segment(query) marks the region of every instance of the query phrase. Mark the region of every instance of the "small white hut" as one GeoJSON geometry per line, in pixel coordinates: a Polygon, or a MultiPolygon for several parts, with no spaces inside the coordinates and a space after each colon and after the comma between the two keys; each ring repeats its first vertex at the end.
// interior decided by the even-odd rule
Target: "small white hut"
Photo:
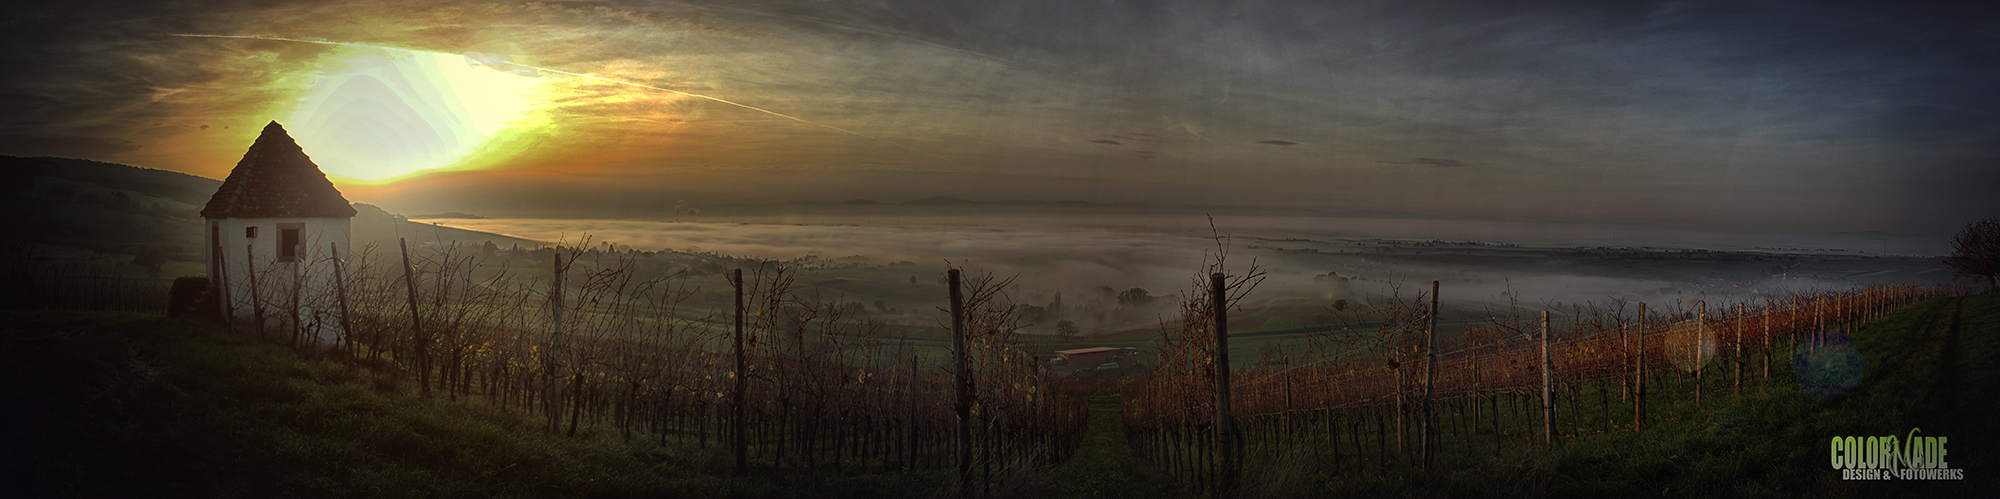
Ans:
{"type": "Polygon", "coordinates": [[[341,320],[344,294],[336,288],[345,278],[335,273],[348,271],[333,257],[348,258],[352,218],[358,213],[276,121],[268,124],[202,211],[208,231],[208,275],[212,285],[226,292],[219,295],[223,313],[265,335],[333,345],[345,338],[341,320]]]}

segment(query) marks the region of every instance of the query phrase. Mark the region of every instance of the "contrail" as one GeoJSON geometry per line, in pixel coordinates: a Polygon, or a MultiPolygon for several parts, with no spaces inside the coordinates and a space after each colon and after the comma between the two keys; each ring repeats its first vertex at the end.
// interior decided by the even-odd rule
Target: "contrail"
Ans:
{"type": "MultiPolygon", "coordinates": [[[[492,60],[498,63],[541,71],[660,91],[717,102],[770,115],[825,128],[891,145],[930,156],[941,160],[950,161],[948,158],[906,145],[831,125],[820,123],[794,116],[758,107],[700,94],[585,74],[564,71],[501,60],[492,60]]],[[[278,41],[369,48],[407,52],[426,52],[412,49],[362,44],[313,40],[306,40],[267,36],[216,35],[199,34],[167,34],[163,36],[202,38],[242,39],[278,41]]]]}

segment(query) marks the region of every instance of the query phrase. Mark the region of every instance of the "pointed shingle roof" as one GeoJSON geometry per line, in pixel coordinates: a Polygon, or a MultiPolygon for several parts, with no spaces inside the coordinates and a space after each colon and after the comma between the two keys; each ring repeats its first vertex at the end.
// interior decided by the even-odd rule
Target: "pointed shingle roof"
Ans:
{"type": "Polygon", "coordinates": [[[357,212],[279,124],[274,121],[265,127],[260,135],[201,212],[203,218],[354,217],[357,212]]]}

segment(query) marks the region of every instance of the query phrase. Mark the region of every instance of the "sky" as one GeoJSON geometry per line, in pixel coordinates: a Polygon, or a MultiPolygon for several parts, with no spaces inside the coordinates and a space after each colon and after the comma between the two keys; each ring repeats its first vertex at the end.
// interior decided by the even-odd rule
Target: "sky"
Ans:
{"type": "Polygon", "coordinates": [[[864,198],[893,202],[944,195],[969,199],[1248,206],[1729,228],[1946,233],[2000,209],[2000,9],[1980,2],[1439,2],[1018,0],[507,2],[325,1],[103,2],[79,0],[8,6],[0,28],[0,154],[86,158],[223,178],[268,121],[280,121],[351,199],[412,213],[450,210],[502,215],[646,216],[679,207],[864,198]]]}

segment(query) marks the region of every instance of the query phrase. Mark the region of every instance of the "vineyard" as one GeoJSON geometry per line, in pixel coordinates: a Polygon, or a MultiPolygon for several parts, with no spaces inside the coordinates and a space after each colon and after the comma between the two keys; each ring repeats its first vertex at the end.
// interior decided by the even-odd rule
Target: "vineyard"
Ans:
{"type": "MultiPolygon", "coordinates": [[[[1016,338],[1015,307],[999,291],[1010,283],[987,275],[968,278],[961,299],[954,268],[952,301],[960,319],[963,363],[924,363],[910,338],[887,337],[876,324],[847,317],[837,302],[793,290],[796,269],[773,261],[731,274],[725,288],[736,306],[726,311],[693,310],[692,301],[704,293],[684,273],[642,280],[630,254],[553,250],[550,267],[515,275],[515,269],[493,268],[451,246],[411,254],[407,247],[385,258],[367,249],[347,260],[339,295],[266,285],[225,306],[237,311],[232,328],[319,355],[346,356],[356,363],[379,366],[376,384],[386,389],[412,384],[418,393],[455,400],[474,396],[507,410],[544,416],[548,431],[575,436],[581,428],[638,440],[691,447],[718,471],[767,473],[784,470],[847,475],[957,468],[974,494],[1052,467],[1075,451],[1086,423],[1090,387],[1076,381],[1038,376],[1034,357],[1016,338]],[[336,350],[314,344],[310,330],[337,321],[345,331],[336,350]],[[345,306],[315,301],[315,297],[346,296],[345,306]]],[[[250,283],[316,281],[252,274],[250,283]]]]}
{"type": "Polygon", "coordinates": [[[73,262],[50,263],[48,256],[26,244],[9,243],[0,245],[0,257],[9,263],[0,267],[0,304],[0,308],[23,309],[40,309],[44,308],[157,312],[166,309],[170,280],[122,275],[104,267],[73,262]]]}
{"type": "MultiPolygon", "coordinates": [[[[1308,343],[1246,369],[1229,369],[1227,317],[1265,277],[1256,267],[1230,274],[1220,244],[1205,272],[1181,297],[1177,323],[1161,325],[1161,346],[1150,376],[1105,379],[1047,376],[1029,343],[1016,336],[1023,322],[1005,293],[1009,279],[949,271],[950,337],[951,358],[941,363],[923,354],[940,348],[938,339],[895,335],[842,303],[794,288],[798,267],[771,261],[694,283],[687,272],[642,278],[631,253],[548,249],[543,269],[497,268],[449,246],[381,255],[369,248],[340,262],[335,280],[277,274],[307,267],[250,266],[250,293],[220,306],[234,331],[293,347],[305,354],[368,366],[375,387],[450,400],[469,399],[537,418],[552,435],[590,433],[691,451],[713,473],[821,473],[837,475],[956,471],[960,497],[1005,495],[1069,459],[1083,443],[1091,396],[1118,393],[1124,442],[1138,460],[1188,491],[1213,497],[1242,494],[1246,470],[1304,469],[1324,477],[1430,467],[1439,452],[1529,451],[1600,434],[1646,430],[1650,416],[1685,416],[1685,412],[1649,410],[1648,401],[1732,397],[1749,385],[1792,382],[1787,367],[1840,332],[1926,299],[1969,293],[1955,286],[1885,286],[1786,294],[1752,302],[1671,304],[1657,309],[1623,303],[1489,308],[1486,321],[1450,338],[1435,335],[1440,285],[1406,298],[1400,286],[1376,301],[1346,308],[1349,329],[1314,334],[1308,343]],[[342,333],[329,346],[312,337],[327,325],[342,333]],[[311,283],[335,283],[334,293],[308,292],[311,283]]],[[[99,299],[134,294],[71,271],[82,309],[127,304],[99,299]]],[[[165,283],[150,283],[141,295],[159,295],[165,283]]]]}
{"type": "MultiPolygon", "coordinates": [[[[1646,429],[1649,399],[1669,390],[1690,394],[1694,402],[1739,394],[1745,384],[1793,381],[1772,379],[1774,361],[1782,368],[1835,336],[1814,331],[1844,330],[1930,298],[1970,293],[1961,287],[1887,286],[1775,296],[1766,301],[1720,305],[1701,303],[1650,311],[1643,304],[1579,305],[1527,315],[1517,303],[1460,337],[1447,341],[1424,334],[1435,328],[1437,286],[1408,300],[1398,291],[1356,319],[1378,319],[1384,326],[1372,334],[1319,337],[1309,349],[1270,367],[1216,370],[1229,364],[1215,325],[1226,324],[1227,305],[1239,301],[1260,275],[1253,269],[1230,280],[1218,272],[1210,286],[1196,286],[1179,329],[1162,331],[1168,345],[1153,376],[1126,384],[1123,414],[1127,439],[1134,452],[1191,490],[1223,496],[1238,490],[1245,469],[1301,467],[1324,476],[1429,466],[1441,447],[1468,453],[1543,446],[1602,433],[1646,429]]],[[[1859,371],[1845,380],[1849,389],[1859,371]]]]}

